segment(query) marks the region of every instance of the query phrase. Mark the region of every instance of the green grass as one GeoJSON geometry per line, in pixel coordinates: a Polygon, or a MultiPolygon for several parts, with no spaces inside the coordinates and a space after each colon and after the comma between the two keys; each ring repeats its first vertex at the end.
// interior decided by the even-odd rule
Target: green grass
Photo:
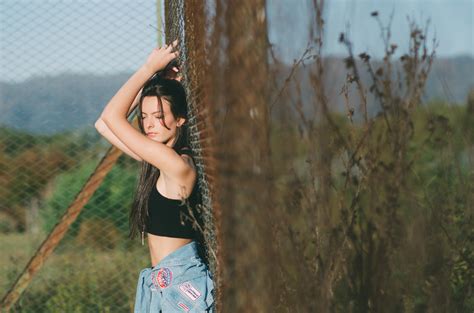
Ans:
{"type": "MultiPolygon", "coordinates": [[[[138,276],[139,272],[143,267],[150,266],[148,251],[146,246],[142,246],[137,242],[132,243],[132,248],[103,251],[71,244],[65,247],[61,247],[61,253],[53,253],[47,260],[20,298],[11,312],[132,312],[138,276]]],[[[1,251],[0,255],[1,275],[0,280],[2,297],[11,286],[41,243],[44,235],[31,237],[33,236],[25,234],[1,234],[0,239],[1,251]]]]}

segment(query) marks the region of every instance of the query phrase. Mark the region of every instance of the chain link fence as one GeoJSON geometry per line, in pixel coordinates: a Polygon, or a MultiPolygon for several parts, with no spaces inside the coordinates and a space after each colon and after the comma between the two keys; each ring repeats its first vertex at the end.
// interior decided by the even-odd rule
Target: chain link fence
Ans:
{"type": "MultiPolygon", "coordinates": [[[[94,128],[94,123],[104,106],[163,37],[161,21],[162,1],[23,1],[1,0],[0,5],[0,109],[0,238],[1,294],[6,294],[43,241],[59,220],[96,167],[111,146],[94,128]]],[[[13,312],[130,312],[133,308],[137,277],[140,269],[150,265],[148,250],[138,242],[128,240],[128,216],[140,164],[122,154],[118,159],[50,256],[14,305],[13,312]]]]}

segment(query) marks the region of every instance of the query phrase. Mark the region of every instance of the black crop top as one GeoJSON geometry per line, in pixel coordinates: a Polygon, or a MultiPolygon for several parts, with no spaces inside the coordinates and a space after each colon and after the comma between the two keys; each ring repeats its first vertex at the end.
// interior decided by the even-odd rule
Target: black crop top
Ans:
{"type": "MultiPolygon", "coordinates": [[[[192,227],[192,221],[188,220],[190,216],[186,202],[179,199],[172,199],[164,196],[157,190],[155,182],[148,198],[148,216],[146,220],[145,228],[146,232],[157,235],[163,236],[194,239],[196,234],[194,229],[192,227]],[[182,220],[184,225],[180,224],[182,220]]],[[[198,183],[196,182],[190,195],[187,199],[192,209],[192,211],[195,217],[196,215],[195,209],[198,183]]],[[[187,154],[193,157],[190,148],[183,148],[178,154],[187,154]]]]}

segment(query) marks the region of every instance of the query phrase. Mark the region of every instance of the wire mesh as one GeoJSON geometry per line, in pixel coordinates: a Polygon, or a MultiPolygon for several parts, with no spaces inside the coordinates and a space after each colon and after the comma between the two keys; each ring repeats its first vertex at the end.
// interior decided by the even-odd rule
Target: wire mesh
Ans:
{"type": "Polygon", "coordinates": [[[204,245],[206,247],[205,256],[214,280],[214,289],[215,309],[219,309],[220,297],[220,287],[221,283],[219,269],[221,261],[221,255],[219,239],[220,225],[220,207],[216,197],[216,174],[215,170],[216,166],[215,152],[214,148],[216,135],[213,130],[212,122],[210,114],[211,102],[207,101],[204,75],[206,68],[204,48],[205,33],[207,12],[205,8],[208,3],[200,1],[164,1],[164,15],[167,43],[179,38],[180,66],[183,76],[182,82],[186,90],[190,118],[188,122],[190,130],[189,143],[195,155],[195,161],[198,173],[198,181],[202,197],[202,205],[200,205],[200,214],[203,222],[201,231],[203,235],[204,245]]]}
{"type": "Polygon", "coordinates": [[[272,240],[272,215],[268,214],[273,206],[269,148],[269,114],[267,106],[269,82],[268,77],[265,11],[265,1],[165,1],[167,36],[174,38],[182,36],[185,43],[183,61],[188,77],[188,92],[194,107],[206,112],[197,142],[204,148],[205,155],[203,159],[209,183],[213,222],[208,224],[214,227],[207,237],[207,246],[214,248],[216,260],[210,266],[220,275],[215,275],[217,290],[217,310],[260,312],[273,308],[271,287],[276,278],[271,265],[274,259],[272,240]]]}
{"type": "MultiPolygon", "coordinates": [[[[109,143],[98,134],[94,124],[105,104],[143,61],[160,39],[162,26],[158,24],[161,5],[159,1],[2,1],[0,5],[1,66],[0,93],[1,112],[0,123],[0,211],[1,219],[0,286],[2,295],[8,291],[38,247],[58,221],[110,147],[109,143]]],[[[44,260],[44,265],[34,277],[12,309],[13,312],[130,312],[133,308],[137,277],[140,270],[149,264],[148,251],[138,242],[128,240],[128,215],[140,165],[128,156],[120,156],[97,190],[82,210],[50,257],[44,260]]]]}

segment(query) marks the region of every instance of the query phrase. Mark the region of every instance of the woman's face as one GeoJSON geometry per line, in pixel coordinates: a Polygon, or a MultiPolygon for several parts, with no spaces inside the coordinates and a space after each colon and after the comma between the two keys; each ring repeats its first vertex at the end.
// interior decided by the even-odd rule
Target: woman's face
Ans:
{"type": "Polygon", "coordinates": [[[161,96],[162,105],[164,112],[162,112],[157,99],[155,96],[147,96],[143,98],[142,105],[142,125],[147,137],[153,140],[161,142],[171,147],[176,135],[176,128],[182,125],[185,119],[181,118],[175,119],[171,111],[169,102],[161,96]],[[169,129],[165,127],[163,120],[164,120],[169,129]]]}

